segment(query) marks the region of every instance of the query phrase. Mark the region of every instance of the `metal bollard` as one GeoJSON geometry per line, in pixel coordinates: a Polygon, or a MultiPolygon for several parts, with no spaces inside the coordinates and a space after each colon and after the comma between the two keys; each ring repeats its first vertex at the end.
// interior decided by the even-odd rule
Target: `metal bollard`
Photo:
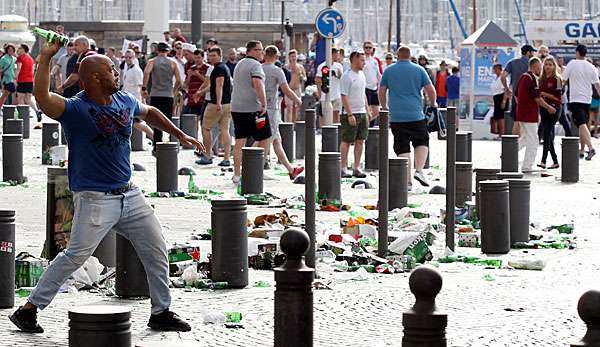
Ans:
{"type": "Polygon", "coordinates": [[[23,120],[19,119],[9,119],[7,120],[6,121],[6,125],[4,129],[3,130],[4,134],[16,134],[23,135],[23,130],[24,132],[23,125],[23,120]]]}
{"type": "Polygon", "coordinates": [[[134,151],[143,151],[144,149],[144,133],[134,127],[132,127],[132,131],[130,139],[131,139],[131,150],[134,151]]]}
{"type": "Polygon", "coordinates": [[[519,170],[518,160],[519,148],[519,135],[502,135],[501,146],[501,172],[518,172],[519,170]]]}
{"type": "Polygon", "coordinates": [[[468,162],[468,136],[467,132],[463,131],[458,131],[460,132],[456,132],[456,161],[459,162],[468,162]]]}
{"type": "Polygon", "coordinates": [[[562,158],[561,181],[566,182],[575,183],[579,181],[579,137],[562,137],[562,158]]]}
{"type": "Polygon", "coordinates": [[[319,160],[318,169],[319,173],[318,182],[318,200],[334,200],[341,201],[341,156],[339,152],[323,152],[319,154],[319,160]]]}
{"type": "Polygon", "coordinates": [[[27,139],[30,138],[30,109],[29,105],[17,105],[17,109],[19,118],[23,121],[23,129],[22,133],[23,135],[23,139],[27,139]]]}
{"type": "Polygon", "coordinates": [[[173,142],[160,142],[156,144],[156,168],[157,188],[157,192],[171,192],[178,191],[178,144],[173,142]]]}
{"type": "Polygon", "coordinates": [[[143,264],[142,264],[134,247],[129,240],[120,234],[116,234],[116,266],[115,295],[126,298],[139,297],[149,297],[149,289],[147,276],[143,264]]]}
{"type": "Polygon", "coordinates": [[[498,169],[478,168],[474,170],[475,172],[475,203],[477,215],[480,219],[480,213],[479,215],[480,207],[480,188],[479,184],[481,181],[492,180],[496,180],[498,174],[500,170],[498,169]]]}
{"type": "Polygon", "coordinates": [[[389,164],[388,160],[389,146],[388,130],[389,128],[389,115],[387,110],[382,110],[379,114],[379,123],[378,140],[377,147],[378,151],[377,155],[379,172],[378,221],[378,254],[381,258],[387,256],[388,250],[388,221],[389,199],[389,164]]]}
{"type": "Polygon", "coordinates": [[[587,329],[585,336],[580,340],[570,345],[572,347],[595,347],[600,346],[600,291],[596,290],[589,290],[580,297],[577,308],[580,318],[585,322],[587,329]]]}
{"type": "Polygon", "coordinates": [[[316,160],[315,137],[315,109],[305,110],[305,200],[305,220],[306,228],[310,241],[309,249],[306,255],[306,265],[315,269],[316,217],[316,160]]]}
{"type": "MultiPolygon", "coordinates": [[[[172,117],[171,121],[172,121],[175,126],[180,129],[181,129],[181,126],[180,117],[172,117]]],[[[174,135],[170,134],[169,135],[169,141],[171,142],[175,142],[179,143],[179,141],[174,135]]]]}
{"type": "Polygon", "coordinates": [[[369,128],[367,138],[365,142],[365,170],[379,170],[379,148],[379,128],[369,128]]]}
{"type": "Polygon", "coordinates": [[[446,180],[446,211],[447,211],[445,219],[446,233],[446,247],[453,251],[455,250],[455,214],[454,212],[456,204],[456,185],[456,139],[456,107],[447,107],[447,143],[446,180]]]}
{"type": "Polygon", "coordinates": [[[61,129],[60,134],[60,144],[63,145],[68,145],[67,136],[66,137],[66,132],[63,127],[58,127],[61,129]]]}
{"type": "Polygon", "coordinates": [[[305,155],[305,121],[296,121],[294,127],[296,135],[295,138],[295,158],[298,159],[304,159],[305,155]]]}
{"type": "Polygon", "coordinates": [[[69,347],[78,347],[82,346],[91,347],[102,347],[106,346],[117,347],[129,347],[132,345],[131,330],[131,310],[129,307],[113,305],[91,305],[76,307],[69,310],[69,347]]]}
{"type": "Polygon", "coordinates": [[[21,183],[25,181],[23,174],[23,139],[21,134],[4,134],[2,137],[2,159],[3,174],[2,181],[14,181],[21,183]]]}
{"type": "Polygon", "coordinates": [[[338,134],[338,128],[333,125],[329,126],[325,126],[321,127],[322,134],[321,139],[322,144],[321,145],[321,152],[339,152],[339,147],[337,141],[338,137],[337,132],[338,134]]]}
{"type": "Polygon", "coordinates": [[[496,175],[496,179],[500,180],[517,179],[522,179],[523,177],[523,173],[517,172],[498,172],[496,175]]]}
{"type": "Polygon", "coordinates": [[[109,267],[116,267],[116,231],[111,229],[99,244],[93,254],[99,261],[102,264],[109,267]]]}
{"type": "Polygon", "coordinates": [[[337,128],[337,135],[338,139],[337,140],[338,148],[341,148],[342,138],[343,134],[342,132],[341,123],[335,123],[331,125],[338,127],[337,128]]]}
{"type": "Polygon", "coordinates": [[[283,122],[279,124],[279,129],[281,140],[282,146],[287,157],[290,162],[294,162],[295,157],[294,148],[294,123],[288,122],[283,122]]]}
{"type": "Polygon", "coordinates": [[[472,179],[472,162],[456,162],[456,206],[460,207],[464,207],[466,202],[472,201],[472,192],[473,188],[472,179]]]}
{"type": "Polygon", "coordinates": [[[414,306],[408,311],[403,313],[402,323],[404,328],[404,335],[402,341],[402,347],[443,347],[447,346],[447,342],[445,334],[448,319],[447,314],[441,312],[436,308],[435,299],[441,290],[443,281],[442,277],[438,271],[429,266],[420,266],[411,273],[409,280],[409,287],[416,299],[414,306]]]}
{"type": "Polygon", "coordinates": [[[530,209],[530,180],[522,179],[508,179],[509,187],[509,201],[510,241],[512,246],[517,242],[527,242],[530,240],[529,235],[530,209]]]}
{"type": "Polygon", "coordinates": [[[389,178],[389,210],[392,210],[405,207],[407,206],[408,192],[408,158],[390,158],[389,161],[389,178]]]}
{"type": "Polygon", "coordinates": [[[282,235],[280,241],[281,250],[286,254],[286,261],[282,266],[274,269],[274,274],[276,285],[274,297],[274,347],[313,347],[313,300],[312,283],[314,279],[314,269],[307,267],[303,254],[309,251],[310,239],[306,232],[297,228],[289,228],[282,235]]]}
{"type": "Polygon", "coordinates": [[[42,123],[42,165],[52,165],[51,160],[50,149],[55,146],[59,145],[59,123],[53,122],[55,123],[42,123]]]}
{"type": "Polygon", "coordinates": [[[242,288],[247,286],[249,281],[248,276],[248,247],[247,224],[247,204],[246,199],[240,198],[233,198],[229,199],[216,199],[211,201],[212,207],[211,218],[212,240],[212,280],[216,282],[227,282],[229,287],[236,288],[242,288]]]}
{"type": "Polygon", "coordinates": [[[483,253],[504,254],[510,252],[510,225],[509,192],[508,182],[503,180],[491,180],[479,182],[481,198],[480,204],[481,208],[480,212],[481,234],[481,249],[483,253]]]}
{"type": "Polygon", "coordinates": [[[472,162],[472,139],[473,135],[472,131],[465,131],[465,132],[467,135],[467,160],[468,162],[472,162]]]}
{"type": "Polygon", "coordinates": [[[241,195],[250,194],[262,194],[264,189],[263,182],[264,151],[263,148],[247,147],[242,148],[241,195]]]}
{"type": "Polygon", "coordinates": [[[505,127],[504,134],[500,134],[503,135],[511,135],[514,124],[514,120],[511,115],[511,111],[510,110],[504,112],[504,121],[505,127]]]}
{"type": "MultiPolygon", "coordinates": [[[[183,132],[188,135],[194,138],[198,139],[198,127],[197,116],[194,114],[182,114],[180,117],[180,127],[183,132]]],[[[196,148],[192,145],[186,144],[182,145],[183,149],[192,149],[196,148]]]]}
{"type": "Polygon", "coordinates": [[[3,128],[4,130],[6,126],[6,121],[9,119],[13,119],[15,118],[15,114],[16,106],[12,105],[4,105],[2,108],[3,128]]]}
{"type": "Polygon", "coordinates": [[[11,308],[14,306],[15,290],[15,210],[0,210],[0,272],[3,274],[0,277],[0,308],[11,308]]]}

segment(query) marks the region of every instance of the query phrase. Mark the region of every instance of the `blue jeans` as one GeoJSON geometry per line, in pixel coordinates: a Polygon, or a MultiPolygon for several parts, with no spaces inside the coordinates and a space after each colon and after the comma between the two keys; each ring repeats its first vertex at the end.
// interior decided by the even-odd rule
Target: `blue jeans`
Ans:
{"type": "Polygon", "coordinates": [[[68,247],[53,260],[28,299],[28,301],[40,309],[47,307],[53,299],[62,285],[92,254],[98,245],[111,229],[130,240],[138,255],[147,274],[152,307],[151,314],[157,314],[169,308],[171,301],[169,287],[169,268],[166,244],[162,234],[160,224],[152,208],[147,202],[138,188],[136,187],[122,194],[116,195],[99,192],[88,191],[74,192],[74,214],[70,241],[68,247]]]}

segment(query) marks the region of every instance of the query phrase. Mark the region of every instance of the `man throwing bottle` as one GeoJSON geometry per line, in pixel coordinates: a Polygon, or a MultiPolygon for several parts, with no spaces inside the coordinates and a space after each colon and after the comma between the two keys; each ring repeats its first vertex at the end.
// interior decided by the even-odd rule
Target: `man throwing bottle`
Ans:
{"type": "Polygon", "coordinates": [[[82,60],[79,72],[83,90],[72,98],[66,99],[49,91],[50,61],[60,48],[59,43],[44,45],[41,49],[34,87],[34,95],[44,114],[60,122],[66,133],[69,149],[69,161],[68,176],[74,202],[74,216],[69,246],[54,259],[25,303],[10,316],[10,320],[24,332],[41,333],[44,329],[37,323],[37,310],[48,306],[62,285],[72,273],[84,264],[108,232],[113,229],[131,241],[146,271],[149,284],[152,309],[148,325],[152,329],[164,331],[191,331],[189,324],[169,310],[171,299],[169,288],[167,250],[158,219],[138,188],[131,183],[130,140],[133,118],[138,117],[154,127],[172,134],[183,144],[193,145],[200,151],[204,151],[203,145],[175,127],[171,121],[156,108],[139,103],[130,93],[119,91],[119,74],[113,63],[108,57],[101,55],[88,56],[82,60]]]}

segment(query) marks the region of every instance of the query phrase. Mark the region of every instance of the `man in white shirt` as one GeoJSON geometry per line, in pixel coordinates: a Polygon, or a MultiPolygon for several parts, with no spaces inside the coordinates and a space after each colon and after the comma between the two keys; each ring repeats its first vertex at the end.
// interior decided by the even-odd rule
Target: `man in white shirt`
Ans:
{"type": "Polygon", "coordinates": [[[375,55],[375,48],[373,42],[368,40],[363,43],[363,47],[365,56],[365,61],[364,72],[366,79],[366,87],[365,91],[367,98],[368,104],[370,108],[372,117],[371,121],[379,115],[379,107],[380,105],[377,91],[383,71],[381,62],[375,55]]]}
{"type": "Polygon", "coordinates": [[[329,100],[330,104],[327,103],[327,93],[322,91],[322,82],[323,74],[322,70],[326,65],[326,61],[319,65],[315,77],[315,81],[317,85],[320,96],[320,100],[324,115],[321,119],[321,126],[340,122],[340,114],[342,105],[341,100],[340,83],[343,73],[343,65],[339,63],[339,49],[335,48],[332,48],[332,65],[329,69],[329,94],[330,96],[329,100]],[[333,110],[333,119],[326,119],[325,112],[330,106],[333,110]]]}
{"type": "MultiPolygon", "coordinates": [[[[123,75],[121,76],[123,85],[122,90],[131,93],[138,101],[143,102],[142,98],[143,72],[139,66],[137,59],[135,58],[135,54],[132,49],[128,49],[125,54],[125,66],[123,75]]],[[[143,131],[151,140],[153,137],[153,130],[142,120],[134,118],[133,126],[140,131],[143,131]]]]}
{"type": "Polygon", "coordinates": [[[584,150],[586,145],[589,150],[586,158],[589,162],[596,153],[591,142],[591,136],[587,124],[589,113],[590,105],[592,101],[592,87],[593,85],[600,94],[600,82],[596,68],[584,59],[587,53],[587,46],[579,44],[576,49],[576,59],[570,61],[563,73],[562,78],[569,83],[569,102],[568,107],[572,114],[573,121],[579,130],[579,135],[581,143],[580,157],[584,158],[584,150]]]}
{"type": "Polygon", "coordinates": [[[361,52],[353,52],[350,56],[351,69],[343,75],[340,86],[341,92],[341,98],[345,113],[341,118],[341,127],[342,135],[341,154],[342,178],[348,178],[350,177],[363,178],[367,176],[360,170],[360,164],[364,146],[364,142],[368,134],[369,121],[371,114],[364,91],[365,91],[366,81],[365,75],[362,71],[365,65],[365,54],[361,52]],[[354,156],[353,171],[351,175],[347,170],[347,163],[349,148],[352,143],[354,143],[354,156]]]}

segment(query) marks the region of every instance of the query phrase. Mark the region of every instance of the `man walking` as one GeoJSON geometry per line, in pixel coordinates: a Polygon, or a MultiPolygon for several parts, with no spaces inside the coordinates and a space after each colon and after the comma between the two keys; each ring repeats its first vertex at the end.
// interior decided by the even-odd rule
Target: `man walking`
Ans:
{"type": "MultiPolygon", "coordinates": [[[[501,77],[501,82],[504,88],[507,99],[512,97],[511,106],[511,116],[515,121],[517,116],[516,91],[518,82],[521,76],[529,70],[529,61],[534,55],[536,51],[531,45],[525,44],[521,49],[521,58],[515,58],[508,62],[501,77]],[[508,84],[508,78],[510,75],[510,88],[508,84]]],[[[513,130],[518,126],[516,121],[513,130]]]]}
{"type": "Polygon", "coordinates": [[[368,105],[370,108],[370,113],[374,118],[370,119],[371,125],[375,125],[373,121],[379,114],[380,103],[379,103],[377,90],[382,76],[383,70],[381,61],[375,55],[375,47],[372,41],[365,41],[363,45],[365,60],[364,72],[366,80],[366,87],[365,92],[367,97],[368,105]]]}
{"type": "Polygon", "coordinates": [[[588,119],[590,106],[592,101],[592,85],[600,94],[600,82],[596,68],[590,63],[585,58],[587,54],[587,47],[584,45],[578,45],[576,49],[576,59],[570,61],[565,69],[563,73],[562,78],[569,83],[569,101],[568,108],[571,112],[575,125],[578,129],[580,139],[582,147],[579,157],[584,158],[584,146],[588,147],[588,154],[585,159],[589,161],[593,158],[596,152],[592,145],[590,132],[586,125],[588,119]]]}
{"type": "Polygon", "coordinates": [[[15,80],[15,70],[16,58],[14,57],[15,53],[15,47],[11,44],[7,44],[4,48],[4,54],[0,60],[0,69],[2,89],[2,93],[0,97],[0,109],[9,97],[16,91],[15,80]]]}
{"type": "Polygon", "coordinates": [[[16,61],[17,63],[17,85],[16,89],[17,95],[17,104],[24,105],[29,105],[38,115],[38,121],[41,121],[41,115],[38,110],[36,105],[31,98],[33,90],[34,72],[34,60],[29,54],[29,46],[22,43],[17,51],[18,56],[16,61]]]}
{"type": "Polygon", "coordinates": [[[305,169],[302,167],[292,167],[282,146],[281,137],[279,130],[279,125],[281,117],[278,95],[279,89],[282,90],[287,99],[291,101],[288,107],[300,105],[301,101],[288,84],[283,71],[280,67],[276,66],[274,62],[278,61],[279,51],[277,47],[273,46],[269,46],[265,48],[265,57],[262,65],[265,75],[265,84],[267,103],[267,112],[271,129],[272,136],[271,138],[274,151],[280,163],[283,164],[288,172],[290,179],[294,179],[305,169]]]}
{"type": "Polygon", "coordinates": [[[345,113],[341,118],[342,143],[341,144],[341,164],[342,168],[341,177],[348,178],[353,176],[357,178],[364,178],[367,176],[360,169],[361,159],[364,147],[364,143],[368,134],[369,121],[372,119],[370,110],[368,106],[368,98],[365,94],[366,82],[365,74],[362,71],[365,65],[365,54],[361,52],[352,52],[350,56],[351,69],[343,75],[341,82],[341,98],[345,113]],[[352,143],[354,143],[354,161],[352,174],[347,171],[347,164],[349,148],[352,143]]]}
{"type": "Polygon", "coordinates": [[[437,107],[435,89],[429,76],[424,68],[410,61],[411,55],[410,47],[402,46],[397,50],[398,62],[387,69],[383,74],[379,90],[379,98],[383,106],[389,105],[390,117],[390,126],[394,139],[393,149],[397,156],[408,158],[408,171],[411,172],[410,148],[411,142],[415,152],[414,158],[415,166],[414,178],[423,186],[430,186],[422,172],[428,154],[429,138],[425,116],[423,110],[422,92],[424,92],[432,107],[437,107]],[[389,90],[389,103],[386,97],[389,90]]]}
{"type": "Polygon", "coordinates": [[[269,145],[268,139],[272,136],[268,117],[266,111],[267,104],[264,81],[265,77],[264,71],[260,62],[263,58],[263,47],[261,42],[252,40],[246,43],[246,58],[242,59],[236,66],[233,77],[233,87],[231,105],[231,109],[234,126],[235,137],[234,156],[234,171],[233,182],[236,184],[240,182],[242,149],[245,145],[248,138],[252,138],[258,142],[258,146],[262,147],[265,154],[269,145]]]}
{"type": "Polygon", "coordinates": [[[49,91],[50,60],[60,47],[57,41],[53,46],[42,45],[34,90],[35,98],[46,115],[59,121],[66,131],[69,147],[69,186],[73,194],[75,210],[69,246],[54,259],[23,306],[18,309],[10,316],[10,320],[22,331],[32,333],[43,333],[43,328],[37,323],[37,310],[47,307],[68,277],[87,260],[107,233],[112,229],[129,239],[135,247],[148,276],[152,308],[148,327],[163,331],[191,331],[189,324],[170,311],[169,270],[166,245],[161,230],[161,226],[152,209],[138,188],[131,183],[130,148],[130,137],[133,117],[137,116],[155,126],[171,133],[183,143],[193,145],[202,151],[204,147],[197,140],[188,136],[178,129],[156,108],[143,105],[128,93],[119,91],[118,71],[108,57],[100,55],[86,57],[81,63],[79,73],[84,90],[75,97],[66,99],[49,91]]]}
{"type": "MultiPolygon", "coordinates": [[[[289,86],[296,95],[296,96],[301,98],[303,86],[307,78],[306,72],[302,64],[298,63],[298,52],[293,48],[288,54],[289,63],[285,67],[291,72],[291,76],[289,86]]],[[[285,98],[286,108],[285,117],[286,121],[295,123],[297,118],[300,107],[293,102],[293,99],[287,97],[285,98]]],[[[337,117],[338,121],[336,122],[335,111],[334,112],[334,123],[340,122],[339,121],[339,112],[337,117]]]]}
{"type": "MultiPolygon", "coordinates": [[[[152,80],[152,88],[150,94],[150,105],[155,107],[159,110],[170,120],[172,119],[175,93],[178,92],[181,85],[181,80],[177,63],[166,56],[170,49],[168,44],[164,42],[159,42],[157,49],[158,53],[157,57],[149,61],[144,72],[144,77],[142,91],[147,97],[147,88],[150,77],[152,80]],[[175,85],[173,85],[173,79],[175,79],[175,85]]],[[[154,144],[154,151],[156,148],[156,143],[162,142],[162,130],[155,127],[153,140],[154,144]]]]}
{"type": "Polygon", "coordinates": [[[447,65],[446,61],[441,61],[439,66],[439,70],[436,74],[435,82],[435,86],[437,98],[437,103],[439,107],[446,108],[448,99],[448,90],[447,81],[449,77],[447,65]]]}

